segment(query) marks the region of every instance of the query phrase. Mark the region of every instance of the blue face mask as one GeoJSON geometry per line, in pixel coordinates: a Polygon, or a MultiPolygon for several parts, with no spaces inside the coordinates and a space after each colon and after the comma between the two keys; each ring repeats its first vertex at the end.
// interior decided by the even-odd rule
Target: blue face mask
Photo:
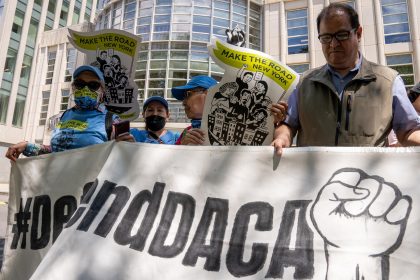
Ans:
{"type": "Polygon", "coordinates": [[[74,93],[74,98],[75,104],[79,107],[83,109],[90,109],[95,108],[98,104],[99,95],[96,91],[91,91],[86,85],[84,88],[76,90],[74,93]]]}

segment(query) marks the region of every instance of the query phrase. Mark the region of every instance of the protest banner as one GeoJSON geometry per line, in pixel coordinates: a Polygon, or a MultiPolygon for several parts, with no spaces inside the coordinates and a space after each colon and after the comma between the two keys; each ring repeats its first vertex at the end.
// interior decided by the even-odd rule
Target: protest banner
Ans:
{"type": "Polygon", "coordinates": [[[20,160],[13,166],[12,174],[8,236],[3,274],[4,279],[27,279],[44,256],[31,279],[86,279],[323,279],[415,280],[420,273],[419,206],[420,197],[418,164],[420,148],[300,148],[286,149],[281,158],[274,156],[272,147],[194,147],[112,142],[73,151],[20,160]],[[76,186],[85,190],[78,210],[63,212],[63,197],[71,196],[77,199],[83,191],[72,193],[76,186]],[[50,247],[56,223],[62,225],[62,220],[68,223],[46,255],[42,248],[47,242],[50,247]],[[70,212],[75,213],[68,221],[70,212]]]}
{"type": "Polygon", "coordinates": [[[128,32],[114,29],[105,29],[103,30],[83,33],[69,30],[70,35],[69,40],[78,50],[86,54],[86,63],[99,68],[104,75],[105,83],[105,87],[104,102],[108,110],[119,115],[122,120],[135,120],[139,115],[140,109],[137,99],[138,89],[134,79],[136,69],[136,65],[140,42],[140,38],[128,32]]]}
{"type": "Polygon", "coordinates": [[[273,138],[274,125],[272,116],[269,109],[272,104],[281,101],[286,101],[298,82],[300,76],[285,64],[281,63],[265,53],[250,49],[240,47],[225,43],[214,37],[208,47],[211,56],[215,62],[225,70],[221,81],[209,90],[206,100],[203,117],[202,129],[208,133],[204,144],[211,145],[253,145],[258,146],[270,144],[273,138]]]}

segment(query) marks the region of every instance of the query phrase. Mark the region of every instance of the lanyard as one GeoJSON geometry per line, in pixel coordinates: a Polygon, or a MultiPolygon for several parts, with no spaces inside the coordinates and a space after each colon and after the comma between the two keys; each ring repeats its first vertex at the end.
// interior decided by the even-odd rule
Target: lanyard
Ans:
{"type": "Polygon", "coordinates": [[[156,140],[156,142],[157,140],[159,144],[164,144],[164,143],[157,135],[152,132],[148,131],[149,136],[156,140]]]}

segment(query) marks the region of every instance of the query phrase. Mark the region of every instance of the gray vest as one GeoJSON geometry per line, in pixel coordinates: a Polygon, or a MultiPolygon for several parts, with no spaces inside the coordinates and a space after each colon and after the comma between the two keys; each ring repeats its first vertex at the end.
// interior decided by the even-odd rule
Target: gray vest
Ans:
{"type": "Polygon", "coordinates": [[[301,126],[298,130],[298,146],[384,146],[387,136],[391,130],[393,114],[392,105],[392,85],[398,73],[391,68],[370,62],[363,58],[361,68],[355,77],[345,86],[341,101],[332,81],[331,74],[327,69],[326,65],[306,72],[299,83],[298,98],[299,118],[301,126]]]}

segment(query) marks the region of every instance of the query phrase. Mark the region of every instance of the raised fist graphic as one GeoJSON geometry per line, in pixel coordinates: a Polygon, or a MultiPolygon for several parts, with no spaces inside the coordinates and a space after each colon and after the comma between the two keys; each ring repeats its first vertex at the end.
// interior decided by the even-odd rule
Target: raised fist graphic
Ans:
{"type": "Polygon", "coordinates": [[[409,196],[403,196],[398,188],[394,184],[386,182],[382,177],[369,175],[359,169],[351,168],[344,168],[335,172],[330,179],[322,188],[312,206],[310,213],[312,222],[318,232],[324,240],[328,266],[327,279],[388,279],[389,271],[389,255],[399,247],[402,241],[411,208],[412,201],[409,196]]]}

